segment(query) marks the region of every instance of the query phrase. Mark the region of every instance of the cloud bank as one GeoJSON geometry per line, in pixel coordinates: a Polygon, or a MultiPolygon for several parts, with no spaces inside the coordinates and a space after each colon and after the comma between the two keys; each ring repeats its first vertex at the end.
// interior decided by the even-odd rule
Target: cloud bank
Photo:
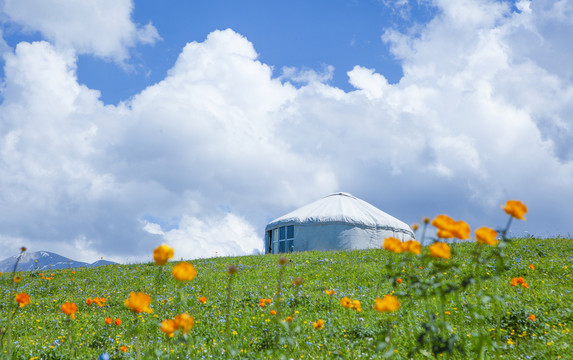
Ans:
{"type": "Polygon", "coordinates": [[[94,24],[110,37],[92,38],[90,24],[71,34],[62,30],[67,22],[73,27],[86,5],[71,5],[70,15],[56,21],[48,14],[45,18],[21,8],[18,1],[3,1],[4,14],[27,30],[41,31],[47,41],[23,42],[4,52],[4,80],[0,118],[0,248],[18,248],[22,246],[77,256],[77,260],[92,261],[102,256],[115,261],[149,260],[152,248],[165,241],[175,246],[176,258],[250,254],[262,250],[263,225],[286,212],[335,191],[347,191],[410,223],[442,212],[468,221],[472,227],[504,225],[506,217],[498,207],[508,199],[517,198],[529,205],[528,222],[515,224],[514,230],[545,236],[569,232],[573,195],[573,77],[570,67],[561,65],[573,62],[573,48],[565,45],[573,34],[573,5],[565,1],[518,2],[513,9],[508,3],[491,1],[435,1],[439,11],[432,21],[405,34],[388,28],[381,36],[402,64],[404,75],[398,84],[389,84],[383,75],[358,64],[347,72],[355,91],[346,92],[327,84],[331,71],[345,71],[327,67],[320,73],[287,67],[279,78],[272,78],[272,65],[259,62],[254,43],[230,29],[213,31],[204,41],[187,43],[166,78],[116,106],[102,104],[99,91],[79,84],[76,75],[77,53],[89,53],[123,62],[134,44],[157,41],[159,35],[150,27],[139,27],[130,21],[131,1],[113,2],[120,19],[112,24],[93,14],[94,24]]]}

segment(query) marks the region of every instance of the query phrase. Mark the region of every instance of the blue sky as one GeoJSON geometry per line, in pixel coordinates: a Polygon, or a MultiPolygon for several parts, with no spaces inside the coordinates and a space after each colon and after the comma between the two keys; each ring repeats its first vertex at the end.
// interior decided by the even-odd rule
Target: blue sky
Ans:
{"type": "Polygon", "coordinates": [[[335,191],[350,192],[408,223],[444,212],[473,226],[502,226],[507,219],[499,207],[508,199],[520,199],[530,207],[527,222],[514,222],[513,232],[545,236],[570,235],[573,195],[573,70],[567,65],[573,61],[573,3],[566,1],[427,0],[307,1],[168,1],[101,0],[90,2],[39,0],[1,0],[1,36],[0,171],[0,246],[53,251],[66,256],[72,250],[79,260],[91,262],[103,256],[116,261],[149,259],[150,250],[164,241],[174,245],[182,257],[249,254],[262,248],[263,227],[270,220],[335,191]]]}

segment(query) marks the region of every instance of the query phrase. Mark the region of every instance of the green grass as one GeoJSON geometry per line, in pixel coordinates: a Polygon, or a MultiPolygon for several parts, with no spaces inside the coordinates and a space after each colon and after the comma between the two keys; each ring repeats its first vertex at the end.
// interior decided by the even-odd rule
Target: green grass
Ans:
{"type": "MultiPolygon", "coordinates": [[[[55,274],[52,280],[43,279],[39,272],[18,273],[22,278],[15,291],[30,294],[31,304],[17,309],[11,322],[11,339],[5,338],[0,357],[4,360],[11,351],[13,359],[94,359],[106,352],[113,358],[188,359],[205,358],[269,359],[366,358],[420,359],[427,358],[474,359],[481,354],[484,358],[523,359],[567,359],[573,353],[571,329],[573,325],[573,239],[527,239],[511,240],[506,247],[503,267],[495,258],[496,249],[488,247],[480,254],[481,264],[475,262],[476,243],[462,243],[452,246],[452,259],[431,259],[427,255],[395,254],[383,250],[289,253],[281,285],[281,313],[271,316],[270,311],[278,308],[279,256],[270,255],[203,259],[192,261],[198,273],[194,280],[183,285],[171,277],[172,262],[162,267],[152,264],[116,265],[95,268],[42,272],[55,274]],[[159,328],[160,321],[186,312],[195,318],[195,325],[188,335],[178,334],[169,339],[159,328]],[[153,314],[134,314],[123,305],[132,290],[152,295],[153,314]],[[372,309],[375,297],[394,293],[401,302],[401,309],[391,313],[379,313],[372,309]],[[233,279],[228,328],[226,324],[229,276],[226,271],[228,265],[237,265],[240,270],[233,279]],[[344,295],[362,302],[362,312],[340,307],[340,300],[344,295]],[[71,321],[59,308],[65,301],[78,304],[75,322],[71,321]],[[106,297],[105,307],[85,305],[86,298],[106,297]],[[523,277],[530,288],[509,286],[513,277],[523,277]],[[304,279],[299,295],[292,282],[297,276],[304,279]],[[323,330],[315,330],[311,324],[319,319],[326,321],[323,330]],[[106,317],[123,320],[120,326],[105,324],[106,317]],[[261,298],[273,300],[264,307],[258,306],[261,298]],[[280,321],[290,315],[295,315],[291,324],[280,321]],[[333,288],[337,294],[330,296],[324,293],[333,288]],[[208,298],[204,305],[198,301],[201,296],[208,298]],[[536,322],[527,318],[532,314],[536,315],[536,322]],[[127,352],[120,351],[121,346],[127,346],[127,352]],[[535,271],[527,268],[534,263],[535,271]]],[[[0,275],[0,329],[7,329],[9,315],[15,308],[12,274],[0,275]]]]}

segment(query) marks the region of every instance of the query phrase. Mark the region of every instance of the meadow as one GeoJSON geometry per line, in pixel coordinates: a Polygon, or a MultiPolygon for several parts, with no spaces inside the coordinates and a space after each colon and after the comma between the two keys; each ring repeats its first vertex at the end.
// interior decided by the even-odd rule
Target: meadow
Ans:
{"type": "Polygon", "coordinates": [[[1,353],[2,359],[268,359],[424,359],[428,358],[449,359],[573,359],[573,301],[571,271],[573,267],[573,240],[559,237],[548,239],[525,238],[503,239],[496,247],[469,241],[450,244],[450,257],[432,257],[428,247],[421,247],[420,253],[385,249],[346,251],[306,252],[288,254],[209,258],[190,261],[196,274],[184,271],[175,277],[172,270],[180,261],[85,268],[0,274],[1,353]],[[29,301],[15,299],[21,293],[29,294],[29,301]],[[150,302],[135,297],[139,292],[149,297],[150,302]],[[182,320],[181,314],[191,315],[182,320]]]}

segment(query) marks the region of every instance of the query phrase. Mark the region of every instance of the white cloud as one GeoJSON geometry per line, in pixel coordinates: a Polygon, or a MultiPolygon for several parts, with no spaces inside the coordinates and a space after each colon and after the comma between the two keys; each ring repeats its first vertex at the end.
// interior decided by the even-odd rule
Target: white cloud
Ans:
{"type": "Polygon", "coordinates": [[[79,54],[91,54],[121,62],[129,57],[128,49],[138,43],[151,44],[160,39],[159,35],[151,23],[141,27],[132,22],[131,15],[133,8],[132,0],[97,0],[89,1],[63,0],[5,0],[0,3],[2,10],[9,20],[20,25],[27,31],[39,31],[47,39],[59,47],[73,49],[79,54]]]}
{"type": "MultiPolygon", "coordinates": [[[[531,11],[512,12],[502,3],[477,1],[439,2],[440,14],[417,33],[386,32],[383,37],[403,62],[404,76],[398,84],[388,84],[384,76],[359,65],[347,72],[355,91],[347,92],[325,83],[332,68],[322,75],[298,70],[274,79],[270,66],[259,61],[253,44],[232,30],[214,31],[204,41],[187,43],[167,77],[118,106],[103,106],[98,91],[77,84],[75,53],[47,42],[21,43],[6,56],[4,100],[0,107],[0,246],[21,240],[33,250],[62,249],[70,243],[84,259],[99,255],[111,259],[149,259],[153,248],[163,242],[170,242],[179,258],[251,253],[262,246],[263,227],[268,220],[333,191],[348,191],[411,223],[423,216],[446,212],[477,227],[503,225],[505,217],[498,206],[510,197],[520,199],[530,207],[527,223],[516,223],[514,230],[552,236],[570,227],[570,205],[573,200],[572,82],[561,67],[532,55],[513,39],[534,35],[544,40],[531,46],[548,47],[573,34],[555,35],[544,28],[549,18],[566,24],[569,20],[530,4],[531,11]],[[288,82],[303,79],[298,89],[288,82]]],[[[566,51],[561,55],[573,61],[573,53],[566,51]]]]}

